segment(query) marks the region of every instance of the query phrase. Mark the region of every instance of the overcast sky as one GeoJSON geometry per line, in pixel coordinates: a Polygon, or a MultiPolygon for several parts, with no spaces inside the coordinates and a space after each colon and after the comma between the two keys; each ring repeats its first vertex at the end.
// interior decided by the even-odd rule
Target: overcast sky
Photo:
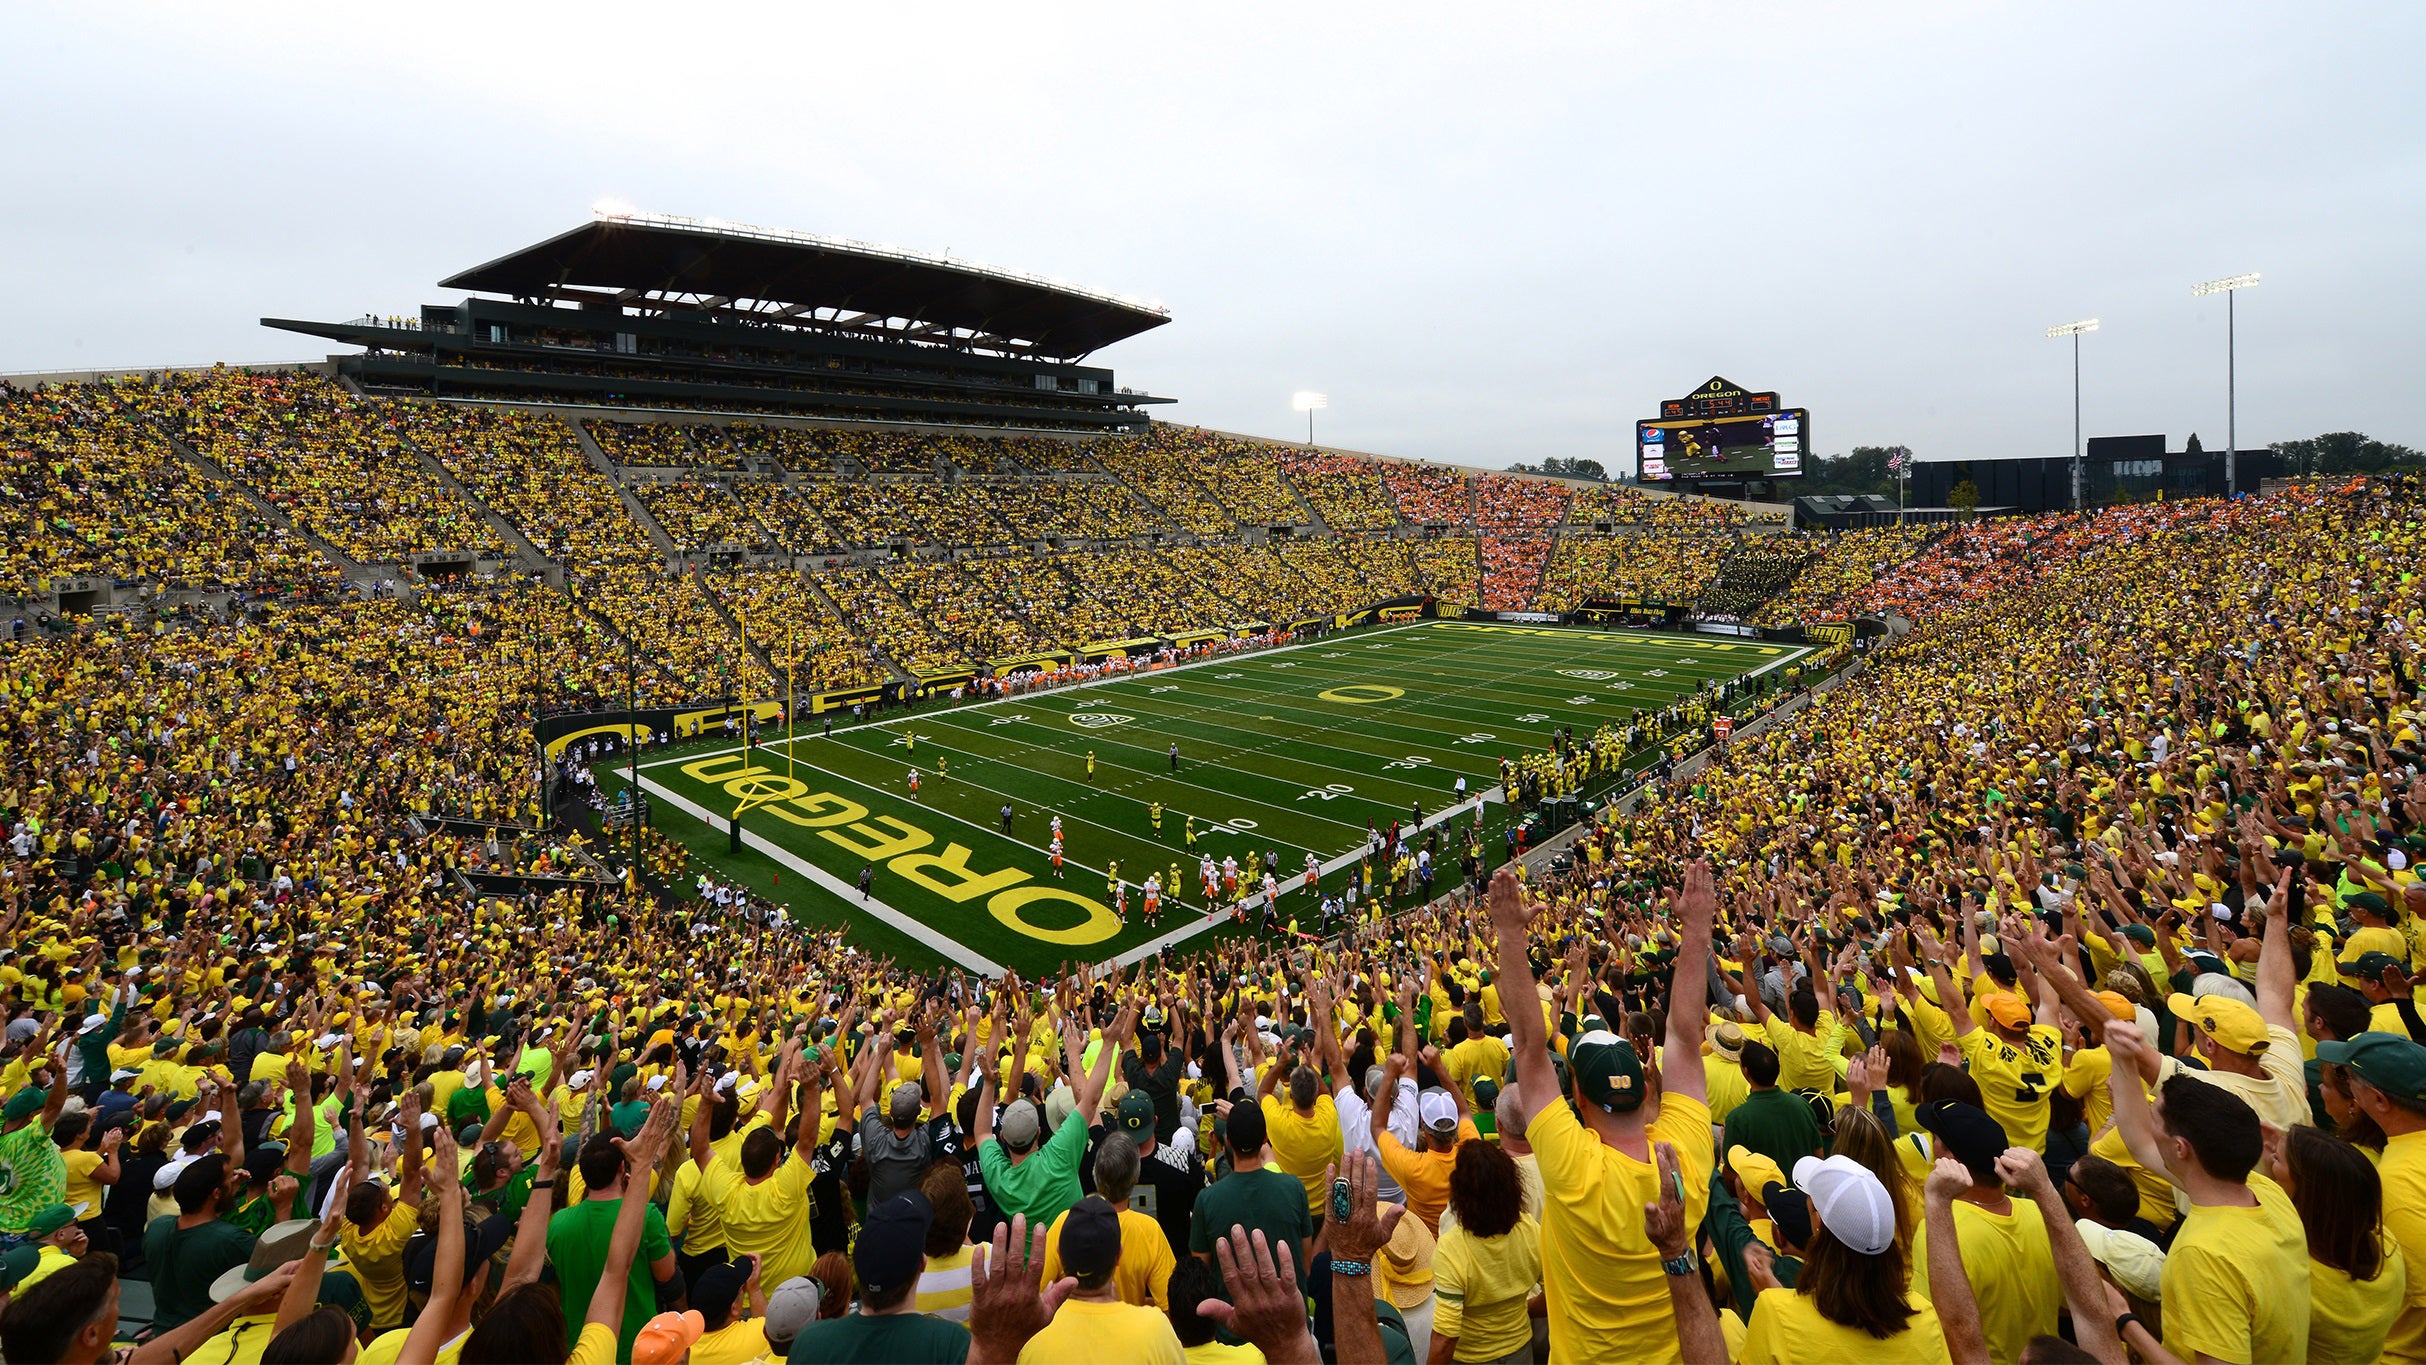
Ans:
{"type": "Polygon", "coordinates": [[[1,226],[0,370],[316,358],[326,344],[258,327],[261,315],[334,319],[446,301],[437,278],[578,224],[598,200],[933,249],[1162,301],[1173,322],[1097,355],[1127,383],[1180,399],[1164,416],[1276,437],[1302,433],[1291,391],[1326,390],[1323,443],[1491,466],[1558,455],[1628,457],[1634,421],[1716,373],[1810,409],[1816,450],[1903,441],[1925,459],[2060,454],[2071,448],[2070,350],[2046,326],[2098,316],[2082,348],[2085,431],[2224,442],[2225,301],[2189,295],[2211,276],[2264,272],[2239,309],[2242,445],[2352,428],[2426,448],[2416,380],[2425,372],[2426,4],[2129,3],[1200,6],[285,5],[237,6],[12,6],[0,114],[11,132],[1,226]]]}

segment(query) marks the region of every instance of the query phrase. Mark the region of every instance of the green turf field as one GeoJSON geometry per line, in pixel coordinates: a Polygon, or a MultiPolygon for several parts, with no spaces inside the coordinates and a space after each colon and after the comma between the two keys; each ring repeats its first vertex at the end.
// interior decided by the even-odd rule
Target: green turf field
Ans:
{"type": "MultiPolygon", "coordinates": [[[[869,951],[916,962],[1035,972],[1069,961],[1131,960],[1204,933],[1197,864],[1184,835],[1192,817],[1199,851],[1239,859],[1277,846],[1284,882],[1299,883],[1309,850],[1320,860],[1326,890],[1351,876],[1372,822],[1474,818],[1472,810],[1445,812],[1459,775],[1483,801],[1487,851],[1496,864],[1508,813],[1496,794],[1499,758],[1546,746],[1551,728],[1571,724],[1578,736],[1690,693],[1708,681],[1789,665],[1809,650],[1752,640],[1427,620],[963,708],[934,710],[821,734],[807,722],[792,741],[776,733],[746,752],[729,743],[642,763],[655,825],[687,841],[702,858],[815,923],[847,922],[869,951]],[[1170,881],[1174,864],[1184,907],[1166,901],[1159,928],[1145,925],[1135,888],[1152,871],[1170,881]],[[731,855],[725,821],[743,799],[762,800],[742,817],[745,851],[731,855]],[[1110,910],[1109,867],[1132,887],[1125,926],[1110,910]],[[1063,821],[1065,867],[1057,881],[1047,853],[1052,816],[1063,821]],[[871,897],[863,903],[856,885],[863,867],[875,869],[871,897]],[[1164,807],[1159,836],[1149,818],[1155,801],[1164,807]]],[[[1292,889],[1280,906],[1313,925],[1312,900],[1292,889]]],[[[1436,892],[1456,879],[1455,845],[1449,845],[1436,892]]]]}

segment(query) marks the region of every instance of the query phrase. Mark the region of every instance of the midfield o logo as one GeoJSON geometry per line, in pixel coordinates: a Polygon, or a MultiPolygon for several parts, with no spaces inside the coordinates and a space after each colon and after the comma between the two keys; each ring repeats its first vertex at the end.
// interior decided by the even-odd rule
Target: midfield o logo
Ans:
{"type": "Polygon", "coordinates": [[[1133,719],[1131,715],[1105,712],[1082,712],[1070,715],[1071,723],[1081,728],[1091,729],[1104,728],[1130,723],[1133,719]]]}

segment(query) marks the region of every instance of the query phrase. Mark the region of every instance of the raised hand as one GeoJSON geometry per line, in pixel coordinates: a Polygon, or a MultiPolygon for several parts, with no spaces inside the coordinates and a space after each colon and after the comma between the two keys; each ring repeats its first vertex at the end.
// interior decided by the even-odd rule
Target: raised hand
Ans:
{"type": "Polygon", "coordinates": [[[1674,1146],[1666,1141],[1654,1144],[1658,1172],[1657,1187],[1660,1198],[1644,1205],[1645,1234],[1664,1259],[1677,1259],[1691,1249],[1694,1227],[1685,1220],[1680,1163],[1674,1146]]]}
{"type": "Polygon", "coordinates": [[[971,1253],[972,1298],[970,1328],[976,1349],[986,1360],[1014,1361],[1026,1343],[1049,1323],[1055,1311],[1076,1286],[1076,1279],[1066,1276],[1040,1289],[1041,1270],[1046,1254],[1047,1229],[1041,1226],[1031,1229],[1023,1215],[1015,1215],[1009,1223],[996,1226],[990,1247],[980,1246],[971,1253]]]}
{"type": "MultiPolygon", "coordinates": [[[[1377,1158],[1369,1152],[1348,1154],[1341,1163],[1331,1164],[1326,1173],[1331,1202],[1325,1218],[1328,1243],[1334,1258],[1370,1262],[1374,1253],[1387,1244],[1406,1209],[1402,1206],[1378,1204],[1380,1166],[1377,1158]]],[[[1394,1053],[1388,1062],[1389,1078],[1384,1084],[1394,1086],[1404,1058],[1394,1053]]]]}

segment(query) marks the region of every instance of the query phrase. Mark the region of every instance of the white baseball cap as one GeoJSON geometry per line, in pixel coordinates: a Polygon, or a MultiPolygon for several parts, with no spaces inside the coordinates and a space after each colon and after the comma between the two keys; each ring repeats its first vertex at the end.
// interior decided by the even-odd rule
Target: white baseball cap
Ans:
{"type": "Polygon", "coordinates": [[[1455,1132],[1458,1126],[1457,1111],[1454,1100],[1444,1089],[1430,1089],[1421,1094],[1418,1103],[1418,1118],[1423,1127],[1444,1136],[1455,1132]]]}
{"type": "Polygon", "coordinates": [[[1822,1226],[1850,1249],[1864,1255],[1880,1255],[1893,1244],[1897,1230],[1894,1201],[1875,1173],[1846,1155],[1832,1155],[1826,1158],[1804,1157],[1796,1163],[1793,1171],[1794,1185],[1808,1196],[1822,1226]]]}

